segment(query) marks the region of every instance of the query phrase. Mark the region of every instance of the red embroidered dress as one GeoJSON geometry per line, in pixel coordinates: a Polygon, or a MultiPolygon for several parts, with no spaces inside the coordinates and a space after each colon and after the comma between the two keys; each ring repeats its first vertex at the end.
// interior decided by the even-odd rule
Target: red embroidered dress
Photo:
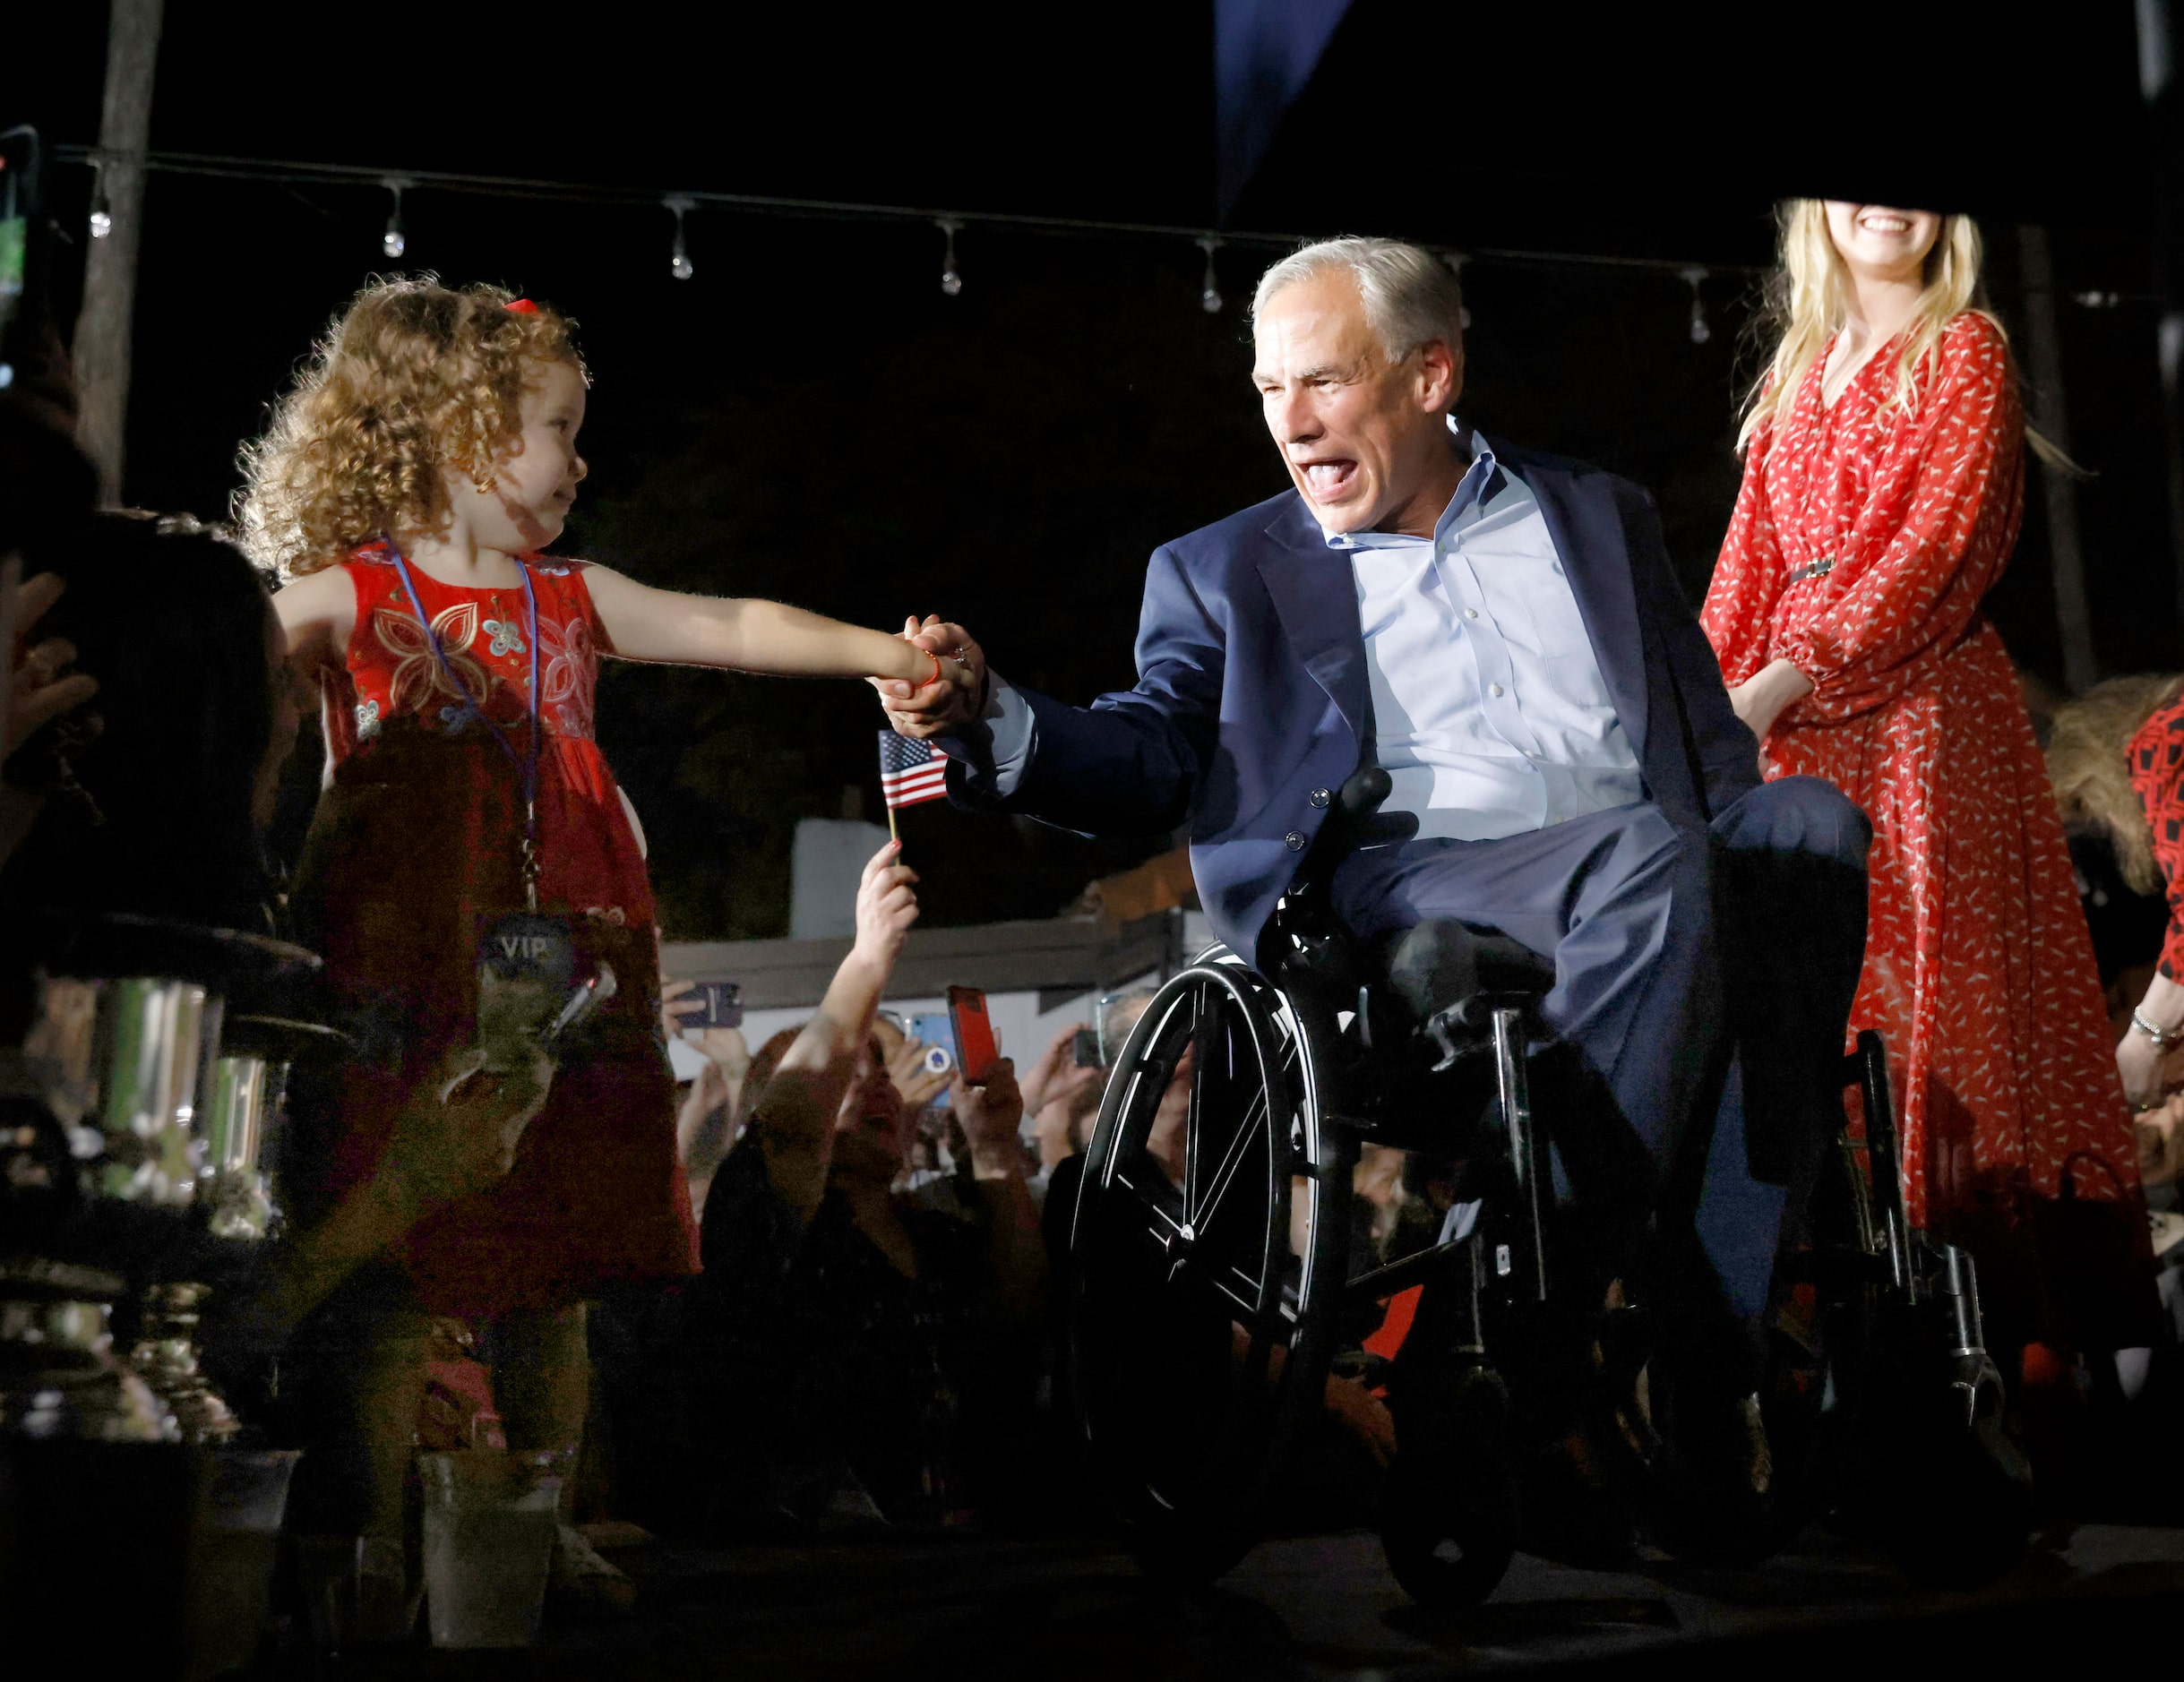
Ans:
{"type": "MultiPolygon", "coordinates": [[[[531,656],[525,591],[446,586],[411,565],[408,571],[446,656],[443,674],[383,546],[369,545],[343,563],[356,590],[356,623],[341,669],[326,674],[322,705],[333,772],[307,841],[296,897],[299,931],[322,956],[343,1002],[375,1044],[347,1074],[327,1191],[333,1196],[373,1171],[402,1102],[446,1050],[474,1037],[475,954],[481,924],[523,906],[521,772],[461,702],[472,699],[520,754],[528,743],[531,656]]],[[[648,875],[618,788],[591,734],[598,650],[606,641],[578,564],[536,558],[527,562],[537,595],[541,737],[537,799],[540,911],[572,917],[580,958],[611,963],[621,990],[557,1075],[546,1109],[524,1133],[512,1173],[499,1187],[432,1216],[412,1235],[404,1257],[423,1306],[435,1312],[474,1315],[570,1302],[605,1280],[694,1273],[695,1229],[675,1152],[673,1081],[657,1038],[658,952],[648,875]]]]}
{"type": "Polygon", "coordinates": [[[2137,1186],[2135,1154],[2090,944],[2049,781],[2008,656],[1979,607],[2011,552],[2022,511],[2022,415],[2006,343],[1988,321],[1967,312],[1951,323],[1908,408],[1888,407],[1898,356],[1884,347],[1822,408],[1823,356],[1808,373],[1786,417],[1754,435],[1737,504],[1701,616],[1732,686],[1785,656],[1814,681],[1814,693],[1784,710],[1764,743],[1770,776],[1816,774],[1843,788],[1873,820],[1870,938],[1852,1025],[1884,1034],[1900,1107],[1911,1219],[1948,1229],[1951,1214],[2006,1206],[2020,1188],[2051,1197],[2073,1153],[2093,1153],[2112,1171],[2075,1173],[2079,1189],[2104,1197],[2137,1186]]]}

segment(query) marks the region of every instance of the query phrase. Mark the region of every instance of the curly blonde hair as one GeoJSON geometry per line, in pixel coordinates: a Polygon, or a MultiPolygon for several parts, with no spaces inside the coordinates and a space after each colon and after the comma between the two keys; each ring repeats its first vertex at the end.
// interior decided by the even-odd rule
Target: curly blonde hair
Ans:
{"type": "Polygon", "coordinates": [[[443,469],[465,472],[482,491],[493,487],[495,465],[520,431],[520,406],[527,382],[542,361],[567,362],[589,381],[569,318],[546,306],[523,304],[503,287],[480,284],[451,288],[429,276],[377,279],[358,293],[318,345],[293,388],[276,406],[268,431],[241,451],[245,486],[234,507],[236,522],[252,557],[291,578],[322,570],[376,536],[399,530],[439,532],[451,516],[443,469]]]}
{"type": "Polygon", "coordinates": [[[2135,893],[2152,894],[2161,890],[2162,880],[2147,813],[2131,781],[2126,752],[2132,739],[2149,718],[2184,693],[2184,674],[2154,674],[2114,678],[2097,684],[2056,713],[2045,757],[2058,806],[2066,825],[2086,824],[2104,831],[2111,842],[2120,874],[2135,893]]]}

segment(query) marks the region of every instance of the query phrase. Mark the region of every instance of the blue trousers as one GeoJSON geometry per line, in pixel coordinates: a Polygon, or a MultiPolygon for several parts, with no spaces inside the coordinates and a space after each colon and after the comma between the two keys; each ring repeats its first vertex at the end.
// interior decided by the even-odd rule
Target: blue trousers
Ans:
{"type": "Polygon", "coordinates": [[[1579,1229],[1671,1257],[1692,1247],[1733,1313],[1748,1317],[1764,1307],[1785,1203],[1810,1176],[1839,1116],[1843,1036],[1863,953],[1869,821],[1840,791],[1816,777],[1788,777],[1750,790],[1702,829],[1678,826],[1650,802],[1629,805],[1489,841],[1418,840],[1354,854],[1333,881],[1334,906],[1352,929],[1371,939],[1440,919],[1491,926],[1554,962],[1555,980],[1542,1009],[1581,1077],[1535,1100],[1555,1151],[1558,1187],[1579,1229]]]}

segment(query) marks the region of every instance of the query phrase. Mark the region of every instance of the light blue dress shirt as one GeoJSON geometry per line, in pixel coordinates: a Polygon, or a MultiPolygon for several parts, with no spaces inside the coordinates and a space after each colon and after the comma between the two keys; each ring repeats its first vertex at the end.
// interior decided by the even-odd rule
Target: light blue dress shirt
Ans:
{"type": "MultiPolygon", "coordinates": [[[[1331,549],[1349,555],[1357,589],[1380,762],[1395,780],[1385,811],[1416,813],[1422,836],[1472,840],[1509,836],[1643,799],[1642,774],[1607,691],[1546,522],[1532,493],[1495,459],[1489,446],[1450,418],[1449,425],[1473,461],[1430,539],[1382,533],[1323,534],[1331,549]]],[[[1035,744],[1035,719],[1019,692],[993,672],[985,710],[995,794],[1013,794],[1035,744]]]]}
{"type": "Polygon", "coordinates": [[[1323,534],[1330,549],[1349,554],[1357,591],[1380,765],[1391,774],[1394,790],[1382,810],[1416,814],[1420,837],[1482,841],[1518,834],[1643,799],[1638,762],[1614,709],[1547,523],[1532,492],[1475,435],[1458,433],[1472,451],[1471,465],[1429,538],[1372,531],[1323,534]]]}

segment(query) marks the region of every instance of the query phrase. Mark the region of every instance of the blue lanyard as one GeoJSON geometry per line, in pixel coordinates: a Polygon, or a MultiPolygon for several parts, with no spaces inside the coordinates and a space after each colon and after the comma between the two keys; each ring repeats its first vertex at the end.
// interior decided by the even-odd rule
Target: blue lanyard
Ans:
{"type": "Polygon", "coordinates": [[[526,596],[529,659],[529,732],[528,754],[519,755],[503,731],[481,711],[477,701],[453,674],[439,635],[424,609],[403,555],[390,538],[384,545],[421,626],[436,665],[449,689],[460,699],[458,704],[443,708],[441,714],[451,734],[473,718],[485,725],[521,778],[525,804],[525,827],[521,845],[522,874],[528,910],[537,912],[538,868],[536,810],[537,769],[541,755],[538,613],[533,579],[522,561],[516,562],[526,596]]]}

